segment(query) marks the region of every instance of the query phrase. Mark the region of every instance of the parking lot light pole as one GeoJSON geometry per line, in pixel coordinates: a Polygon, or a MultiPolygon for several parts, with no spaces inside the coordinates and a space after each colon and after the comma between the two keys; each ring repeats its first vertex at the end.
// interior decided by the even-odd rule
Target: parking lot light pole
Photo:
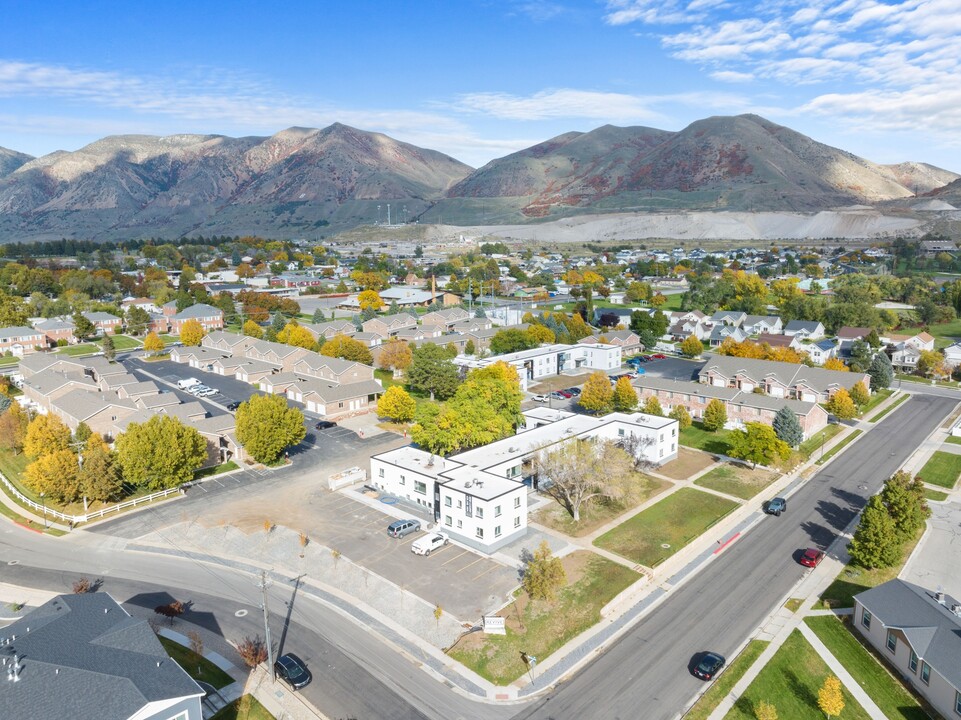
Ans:
{"type": "Polygon", "coordinates": [[[262,589],[263,595],[263,603],[262,608],[264,617],[265,631],[265,639],[268,655],[268,666],[272,681],[276,682],[276,674],[274,665],[269,623],[268,599],[267,590],[270,584],[266,577],[266,572],[262,570],[261,577],[261,581],[258,586],[262,589]]]}

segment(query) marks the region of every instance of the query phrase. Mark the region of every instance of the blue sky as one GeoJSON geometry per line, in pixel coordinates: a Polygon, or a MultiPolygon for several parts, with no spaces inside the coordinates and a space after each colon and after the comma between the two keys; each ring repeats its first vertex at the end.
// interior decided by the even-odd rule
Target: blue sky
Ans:
{"type": "Polygon", "coordinates": [[[126,133],[268,135],[293,125],[321,127],[337,121],[444,152],[474,166],[571,130],[589,130],[604,124],[644,125],[675,131],[702,117],[753,112],[876,162],[923,161],[961,173],[961,3],[956,0],[771,0],[753,4],[738,0],[414,0],[404,3],[367,0],[288,2],[86,2],[0,0],[4,42],[0,48],[0,146],[39,155],[59,149],[72,150],[105,135],[126,133]]]}

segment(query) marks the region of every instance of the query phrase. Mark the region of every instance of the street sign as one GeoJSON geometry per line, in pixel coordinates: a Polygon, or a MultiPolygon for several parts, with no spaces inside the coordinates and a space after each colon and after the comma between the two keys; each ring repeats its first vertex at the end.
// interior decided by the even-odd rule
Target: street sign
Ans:
{"type": "Polygon", "coordinates": [[[506,635],[505,618],[496,615],[494,616],[483,616],[483,631],[488,634],[493,634],[506,635]]]}

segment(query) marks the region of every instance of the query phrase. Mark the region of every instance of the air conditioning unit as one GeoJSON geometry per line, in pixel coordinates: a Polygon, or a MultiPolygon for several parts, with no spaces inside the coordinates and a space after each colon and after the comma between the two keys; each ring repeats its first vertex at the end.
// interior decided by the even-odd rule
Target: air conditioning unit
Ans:
{"type": "Polygon", "coordinates": [[[465,488],[471,488],[473,485],[473,481],[468,480],[468,481],[465,482],[465,488]]]}
{"type": "Polygon", "coordinates": [[[935,600],[939,603],[943,605],[945,601],[945,597],[944,592],[938,590],[935,594],[935,600]]]}
{"type": "Polygon", "coordinates": [[[954,603],[951,608],[952,613],[956,615],[957,616],[961,617],[961,603],[954,603]]]}

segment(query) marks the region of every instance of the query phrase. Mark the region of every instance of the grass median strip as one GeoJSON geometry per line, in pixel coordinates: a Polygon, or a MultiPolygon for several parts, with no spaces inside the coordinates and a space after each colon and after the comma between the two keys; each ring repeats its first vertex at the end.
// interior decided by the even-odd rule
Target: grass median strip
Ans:
{"type": "Polygon", "coordinates": [[[834,616],[812,616],[804,620],[809,626],[884,713],[887,718],[894,720],[925,720],[929,717],[915,697],[894,677],[887,670],[858,639],[848,623],[834,616]]]}
{"type": "Polygon", "coordinates": [[[233,682],[233,678],[209,660],[171,639],[159,635],[157,636],[167,653],[195,680],[202,681],[218,689],[225,687],[233,682]]]}
{"type": "Polygon", "coordinates": [[[924,482],[949,489],[953,489],[961,475],[961,455],[939,451],[936,451],[923,467],[918,474],[924,482]]]}
{"type": "Polygon", "coordinates": [[[816,464],[820,465],[825,463],[842,450],[863,432],[859,429],[855,429],[852,433],[838,443],[819,458],[816,462],[816,464]]]}
{"type": "Polygon", "coordinates": [[[739,506],[736,502],[691,488],[682,488],[599,537],[594,544],[642,565],[655,566],[681,549],[703,533],[720,519],[739,506]]]}
{"type": "Polygon", "coordinates": [[[738,656],[699,699],[684,717],[684,720],[706,720],[750,668],[768,645],[769,641],[752,640],[738,656]]]}
{"type": "Polygon", "coordinates": [[[948,497],[947,493],[942,492],[927,488],[925,488],[924,492],[925,498],[929,500],[941,502],[945,501],[948,497]]]}
{"type": "Polygon", "coordinates": [[[873,423],[877,422],[894,410],[911,397],[906,394],[868,420],[868,422],[873,423]]]}
{"type": "Polygon", "coordinates": [[[268,712],[258,700],[254,696],[247,694],[225,706],[208,720],[275,720],[275,716],[268,712]]]}
{"type": "MultiPolygon", "coordinates": [[[[766,702],[775,706],[778,717],[793,720],[822,720],[824,716],[818,706],[817,695],[824,681],[831,673],[826,664],[798,630],[794,630],[782,646],[775,654],[727,714],[724,720],[756,720],[755,709],[758,703],[766,702]]],[[[848,691],[843,689],[845,707],[839,716],[840,720],[867,720],[871,717],[854,699],[848,691]]]]}

